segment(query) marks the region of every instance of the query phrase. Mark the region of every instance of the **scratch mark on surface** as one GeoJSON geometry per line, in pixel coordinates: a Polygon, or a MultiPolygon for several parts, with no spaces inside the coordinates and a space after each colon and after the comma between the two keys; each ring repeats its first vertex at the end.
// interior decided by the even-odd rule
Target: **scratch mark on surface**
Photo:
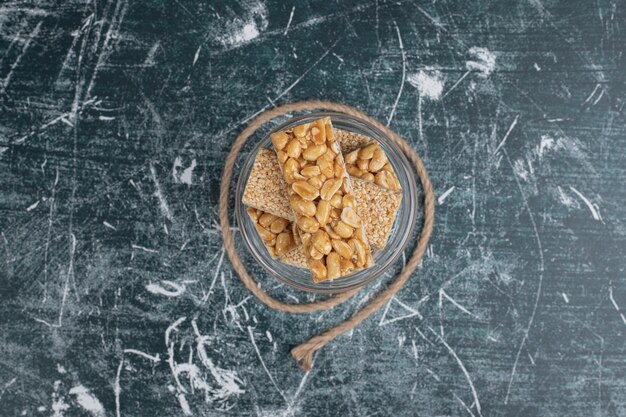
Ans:
{"type": "Polygon", "coordinates": [[[252,343],[256,353],[266,374],[267,374],[271,382],[274,386],[278,392],[285,401],[285,403],[289,406],[290,402],[289,402],[284,394],[280,389],[268,369],[262,357],[255,340],[252,328],[250,326],[246,326],[252,343]]]}
{"type": "Polygon", "coordinates": [[[474,406],[475,406],[479,416],[482,416],[481,407],[476,390],[468,371],[463,363],[459,357],[456,353],[444,339],[435,332],[432,328],[428,327],[428,328],[446,348],[448,351],[454,358],[464,374],[471,390],[474,401],[474,406]]]}
{"type": "Polygon", "coordinates": [[[602,218],[599,212],[599,209],[597,205],[590,202],[590,200],[588,199],[581,193],[578,190],[571,186],[569,186],[570,190],[577,194],[580,199],[586,204],[590,211],[594,219],[600,221],[604,223],[602,218]]]}
{"type": "Polygon", "coordinates": [[[220,256],[216,269],[214,273],[213,279],[209,288],[208,292],[203,296],[202,300],[202,304],[206,303],[211,295],[216,282],[218,276],[220,272],[222,263],[224,258],[225,250],[223,249],[222,248],[220,256]]]}
{"type": "Polygon", "coordinates": [[[380,327],[402,320],[412,317],[417,316],[421,319],[424,317],[415,309],[407,305],[399,300],[394,296],[389,301],[386,306],[382,316],[379,323],[380,327]],[[391,305],[394,301],[409,313],[387,320],[387,315],[390,309],[391,305]]]}
{"type": "Polygon", "coordinates": [[[129,353],[138,355],[143,357],[155,363],[159,363],[161,360],[159,356],[159,354],[154,355],[150,355],[144,352],[134,349],[129,349],[124,349],[123,353],[129,353]]]}
{"type": "Polygon", "coordinates": [[[593,97],[601,86],[600,84],[596,84],[595,88],[593,90],[589,96],[586,99],[583,103],[583,105],[587,104],[593,97]]]}
{"type": "Polygon", "coordinates": [[[74,267],[74,258],[76,247],[76,238],[73,232],[70,236],[70,256],[68,268],[66,274],[62,298],[57,323],[50,323],[45,320],[37,318],[34,318],[35,321],[39,322],[48,326],[52,328],[58,328],[62,327],[65,306],[68,294],[69,294],[69,285],[70,279],[73,275],[74,267]]]}
{"type": "Polygon", "coordinates": [[[441,23],[439,19],[434,17],[428,13],[418,5],[414,6],[425,16],[437,27],[443,30],[443,31],[447,31],[447,30],[443,24],[441,23]]]}
{"type": "Polygon", "coordinates": [[[400,87],[391,111],[387,121],[386,126],[389,126],[393,118],[398,104],[403,91],[405,81],[406,77],[406,68],[407,62],[406,53],[404,48],[400,31],[398,26],[395,20],[393,22],[397,33],[398,41],[401,54],[402,58],[402,75],[400,87]]]}
{"type": "MultiPolygon", "coordinates": [[[[335,46],[338,43],[339,39],[338,39],[311,65],[307,69],[307,70],[290,85],[273,99],[272,101],[275,102],[277,101],[294,88],[304,77],[324,59],[330,52],[335,46]]],[[[249,118],[251,118],[255,116],[265,110],[267,107],[266,105],[265,108],[261,110],[254,115],[249,118]]],[[[245,124],[245,121],[241,122],[245,124]]]]}
{"type": "Polygon", "coordinates": [[[20,53],[16,59],[13,63],[9,68],[9,71],[5,77],[2,84],[2,88],[0,88],[0,95],[4,94],[11,81],[13,75],[15,70],[18,66],[26,53],[33,39],[39,34],[40,30],[43,21],[42,19],[36,26],[30,34],[28,38],[24,44],[20,53]]]}
{"type": "Polygon", "coordinates": [[[113,14],[111,17],[109,26],[103,43],[101,48],[87,89],[86,96],[88,98],[90,97],[99,71],[103,66],[104,62],[108,59],[109,51],[108,51],[110,40],[113,38],[119,38],[119,32],[125,15],[128,8],[128,1],[118,0],[115,7],[113,14]]]}
{"type": "Polygon", "coordinates": [[[194,57],[193,61],[192,66],[195,66],[199,58],[202,47],[203,46],[199,46],[194,56],[194,57]]]}
{"type": "Polygon", "coordinates": [[[159,253],[159,251],[154,249],[149,248],[142,246],[134,244],[130,244],[133,249],[143,250],[142,251],[150,253],[159,253]]]}
{"type": "Polygon", "coordinates": [[[476,315],[472,313],[447,294],[443,288],[438,291],[439,292],[440,304],[444,296],[448,301],[449,301],[456,307],[463,312],[473,317],[479,319],[476,315]]]}
{"type": "Polygon", "coordinates": [[[103,224],[104,226],[109,228],[115,231],[117,230],[117,228],[108,222],[107,221],[103,221],[103,224]]]}
{"type": "Polygon", "coordinates": [[[620,308],[614,298],[613,293],[613,288],[611,287],[609,287],[609,297],[611,302],[616,310],[620,316],[624,324],[626,325],[626,318],[624,314],[624,313],[621,312],[620,308]]]}
{"type": "Polygon", "coordinates": [[[561,294],[565,302],[569,304],[569,298],[567,294],[565,293],[563,293],[561,294]]]}
{"type": "Polygon", "coordinates": [[[442,100],[458,86],[471,72],[472,71],[468,70],[452,85],[441,98],[442,100]]]}
{"type": "Polygon", "coordinates": [[[115,409],[116,407],[116,417],[121,417],[120,408],[120,402],[121,388],[120,379],[123,366],[124,362],[124,359],[122,358],[117,369],[115,382],[114,383],[115,409]]]}
{"type": "Polygon", "coordinates": [[[241,387],[246,384],[238,377],[236,371],[226,369],[216,366],[207,353],[206,348],[210,340],[209,336],[201,334],[197,325],[197,320],[194,318],[191,323],[196,335],[196,350],[203,365],[209,372],[219,387],[216,390],[212,390],[211,396],[216,400],[223,402],[231,396],[246,393],[241,387]]]}
{"type": "Polygon", "coordinates": [[[295,10],[295,6],[293,6],[291,10],[290,15],[288,21],[288,22],[284,31],[284,35],[287,35],[288,31],[292,21],[294,14],[295,10]]]}
{"type": "Polygon", "coordinates": [[[159,201],[161,213],[169,220],[173,222],[174,220],[173,216],[170,210],[167,202],[163,194],[160,184],[157,179],[156,170],[153,164],[150,164],[150,169],[151,177],[155,185],[155,191],[154,195],[156,196],[159,201]]]}
{"type": "Polygon", "coordinates": [[[505,399],[504,404],[508,404],[510,392],[522,350],[526,342],[536,314],[542,292],[542,288],[544,275],[544,258],[541,240],[540,240],[536,223],[532,212],[529,205],[528,200],[524,192],[519,179],[507,152],[503,150],[506,159],[513,172],[516,183],[522,197],[523,202],[529,216],[531,222],[539,253],[539,280],[532,312],[525,330],[516,355],[515,360],[513,365],[505,399]]]}
{"type": "Polygon", "coordinates": [[[519,115],[517,115],[508,129],[499,145],[498,145],[493,153],[496,154],[504,145],[508,137],[517,124],[518,123],[519,115]]]}
{"type": "Polygon", "coordinates": [[[40,201],[38,199],[36,202],[32,204],[28,207],[26,209],[27,212],[29,212],[33,210],[39,205],[40,201]]]}
{"type": "Polygon", "coordinates": [[[452,186],[439,196],[437,201],[439,205],[442,205],[447,197],[454,191],[455,187],[456,186],[452,186]]]}
{"type": "Polygon", "coordinates": [[[459,397],[454,392],[453,394],[454,398],[458,401],[467,412],[473,417],[475,417],[475,415],[465,402],[459,397]]]}
{"type": "Polygon", "coordinates": [[[159,284],[155,284],[151,283],[145,286],[146,290],[154,294],[163,295],[169,297],[177,297],[183,294],[186,290],[186,287],[183,283],[182,285],[172,281],[166,280],[161,280],[159,284]]]}

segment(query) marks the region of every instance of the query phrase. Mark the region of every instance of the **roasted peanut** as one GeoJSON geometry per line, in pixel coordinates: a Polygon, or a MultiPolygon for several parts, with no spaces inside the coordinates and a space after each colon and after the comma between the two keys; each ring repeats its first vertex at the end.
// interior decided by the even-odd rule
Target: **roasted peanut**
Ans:
{"type": "Polygon", "coordinates": [[[342,186],[343,180],[338,178],[336,179],[331,178],[326,181],[322,187],[319,194],[323,200],[330,200],[337,191],[342,186]]]}
{"type": "Polygon", "coordinates": [[[331,160],[333,162],[337,155],[337,152],[330,146],[329,146],[325,154],[325,156],[331,160]]]}
{"type": "Polygon", "coordinates": [[[341,257],[335,252],[330,252],[326,258],[327,278],[332,280],[341,276],[340,263],[341,257]]]}
{"type": "Polygon", "coordinates": [[[283,151],[278,151],[276,152],[278,161],[282,164],[284,164],[288,157],[288,155],[283,151]]]}
{"type": "Polygon", "coordinates": [[[337,191],[339,191],[341,195],[348,194],[349,192],[349,180],[347,177],[343,182],[339,190],[337,191]]]}
{"type": "Polygon", "coordinates": [[[341,220],[337,222],[337,223],[333,228],[333,230],[336,234],[345,239],[350,238],[353,234],[354,230],[349,226],[341,220]]]}
{"type": "Polygon", "coordinates": [[[258,220],[259,224],[265,228],[269,227],[273,221],[277,219],[277,216],[275,216],[269,213],[265,213],[260,216],[258,220]]]}
{"type": "Polygon", "coordinates": [[[316,124],[311,130],[312,136],[312,140],[316,145],[324,144],[326,140],[326,131],[323,120],[319,120],[316,124]]]}
{"type": "Polygon", "coordinates": [[[381,171],[376,174],[374,182],[378,185],[382,186],[389,189],[394,189],[395,185],[395,183],[393,179],[391,174],[387,171],[381,171]]]}
{"type": "Polygon", "coordinates": [[[358,154],[359,150],[357,149],[343,156],[346,164],[355,164],[358,158],[358,154]]]}
{"type": "Polygon", "coordinates": [[[304,137],[306,134],[308,130],[309,125],[308,123],[304,123],[306,124],[299,125],[293,128],[293,132],[296,137],[304,137]]]}
{"type": "Polygon", "coordinates": [[[334,170],[333,161],[329,158],[325,156],[321,156],[317,161],[317,166],[319,166],[322,174],[329,178],[333,177],[334,173],[334,170]]]}
{"type": "Polygon", "coordinates": [[[315,145],[311,146],[304,150],[302,154],[304,159],[311,161],[315,161],[322,155],[327,151],[327,147],[324,143],[320,145],[315,145]]]}
{"type": "Polygon", "coordinates": [[[341,210],[337,208],[332,208],[330,212],[330,218],[333,219],[340,219],[341,214],[341,210]]]}
{"type": "Polygon", "coordinates": [[[318,202],[315,216],[317,220],[322,227],[328,223],[330,217],[331,207],[331,203],[328,201],[322,200],[318,202]]]}
{"type": "Polygon", "coordinates": [[[364,173],[360,178],[367,181],[373,182],[375,181],[375,177],[373,173],[367,172],[368,173],[364,173]]]}
{"type": "Polygon", "coordinates": [[[298,195],[295,195],[290,198],[290,204],[293,210],[297,213],[304,216],[313,217],[316,212],[316,208],[315,204],[311,201],[307,201],[298,195]]]}
{"type": "Polygon", "coordinates": [[[372,143],[360,149],[358,155],[359,159],[363,159],[368,160],[372,158],[374,154],[374,153],[379,147],[377,143],[372,143]]]}
{"type": "Polygon", "coordinates": [[[324,182],[324,180],[322,180],[323,176],[321,175],[318,176],[310,178],[309,179],[307,182],[312,186],[317,189],[320,189],[322,186],[324,182]]]}
{"type": "Polygon", "coordinates": [[[331,242],[333,249],[340,255],[344,258],[347,259],[351,259],[352,255],[353,255],[353,251],[349,244],[342,240],[333,239],[331,242]]]}
{"type": "Polygon", "coordinates": [[[281,256],[289,250],[294,244],[291,232],[282,232],[276,237],[275,252],[275,256],[281,256]]]}
{"type": "Polygon", "coordinates": [[[257,212],[257,210],[251,207],[248,207],[246,210],[250,217],[254,222],[257,222],[259,217],[259,215],[257,212]]]}
{"type": "Polygon", "coordinates": [[[272,233],[259,224],[258,223],[254,225],[263,241],[268,242],[275,238],[276,236],[272,233]]]}
{"type": "Polygon", "coordinates": [[[334,207],[339,209],[343,208],[342,197],[341,195],[335,194],[330,200],[330,204],[334,207]]]}
{"type": "Polygon", "coordinates": [[[302,150],[302,146],[300,142],[296,139],[291,139],[287,145],[286,146],[285,151],[289,157],[296,159],[300,157],[302,150]]]}
{"type": "Polygon", "coordinates": [[[355,229],[353,237],[356,239],[357,239],[362,242],[366,242],[367,240],[366,234],[365,233],[365,229],[364,227],[360,227],[360,228],[355,229]]]}
{"type": "Polygon", "coordinates": [[[339,158],[335,158],[334,169],[334,173],[335,177],[340,178],[344,177],[346,172],[345,167],[341,162],[339,158]]]}
{"type": "Polygon", "coordinates": [[[354,264],[349,260],[347,259],[341,259],[340,262],[340,267],[341,275],[344,276],[350,274],[355,268],[354,264]]]}
{"type": "Polygon", "coordinates": [[[297,226],[296,222],[292,222],[294,223],[291,223],[291,233],[294,239],[295,244],[298,246],[302,245],[302,241],[298,232],[297,226]]]}
{"type": "Polygon", "coordinates": [[[321,260],[324,256],[324,254],[316,249],[313,245],[310,245],[308,253],[311,258],[315,260],[321,260]]]}
{"type": "Polygon", "coordinates": [[[283,168],[284,176],[287,183],[290,184],[296,180],[296,176],[299,176],[298,171],[300,168],[298,163],[294,158],[290,158],[285,161],[283,168]]]}
{"type": "Polygon", "coordinates": [[[383,166],[387,163],[387,159],[382,149],[378,148],[374,153],[372,158],[369,163],[368,170],[371,172],[376,172],[383,168],[383,166]]]}
{"type": "Polygon", "coordinates": [[[306,177],[313,177],[317,176],[321,174],[321,170],[319,166],[315,165],[311,166],[307,166],[301,169],[300,174],[306,177]]]}
{"type": "Polygon", "coordinates": [[[316,249],[326,255],[332,250],[332,246],[331,241],[328,234],[323,230],[319,230],[314,233],[311,239],[311,245],[316,249]]]}
{"type": "Polygon", "coordinates": [[[356,228],[360,228],[362,224],[362,220],[361,219],[352,207],[348,206],[344,207],[341,213],[341,220],[349,226],[356,228]]]}
{"type": "Polygon", "coordinates": [[[342,197],[342,207],[350,207],[354,210],[356,211],[357,205],[356,207],[356,202],[354,198],[351,194],[347,194],[342,197]]]}
{"type": "Polygon", "coordinates": [[[315,187],[305,181],[297,181],[292,184],[292,189],[305,200],[309,201],[313,201],[315,199],[320,195],[320,191],[315,187]]]}
{"type": "Polygon", "coordinates": [[[275,147],[276,151],[282,151],[283,149],[287,144],[289,140],[289,136],[284,132],[276,132],[271,134],[271,138],[273,146],[275,147]]]}
{"type": "Polygon", "coordinates": [[[273,233],[278,234],[283,232],[287,226],[288,226],[289,222],[287,219],[281,218],[275,218],[277,219],[273,221],[270,226],[270,231],[273,233]]]}
{"type": "Polygon", "coordinates": [[[349,174],[356,177],[360,178],[366,173],[355,165],[349,164],[350,165],[346,165],[346,169],[349,174]]]}
{"type": "Polygon", "coordinates": [[[315,233],[318,231],[319,227],[320,226],[318,222],[315,218],[311,217],[302,216],[297,220],[297,224],[300,229],[301,230],[307,233],[315,233]]]}
{"type": "Polygon", "coordinates": [[[365,268],[369,268],[370,266],[374,265],[374,260],[372,254],[369,252],[367,252],[366,255],[366,259],[364,265],[365,268]]]}
{"type": "Polygon", "coordinates": [[[334,133],[331,125],[327,124],[326,126],[325,124],[326,136],[328,141],[333,142],[335,141],[334,133]]]}
{"type": "Polygon", "coordinates": [[[347,242],[353,250],[356,256],[356,264],[359,268],[363,267],[366,261],[366,249],[364,244],[360,241],[356,239],[351,239],[347,242]]]}
{"type": "Polygon", "coordinates": [[[305,248],[309,247],[310,240],[312,236],[312,234],[310,233],[303,232],[299,233],[296,233],[300,236],[303,247],[305,248]]]}
{"type": "Polygon", "coordinates": [[[370,160],[364,159],[358,159],[356,165],[361,171],[366,172],[368,171],[369,165],[370,160]]]}
{"type": "Polygon", "coordinates": [[[325,227],[324,225],[324,230],[328,233],[330,238],[333,239],[341,239],[341,236],[337,235],[333,230],[331,226],[332,225],[326,225],[325,227]]]}
{"type": "Polygon", "coordinates": [[[393,173],[394,173],[393,169],[390,163],[386,163],[383,167],[382,169],[388,172],[393,173]]]}
{"type": "Polygon", "coordinates": [[[325,280],[327,277],[327,268],[321,260],[312,260],[309,264],[309,266],[313,279],[317,282],[325,280]]]}

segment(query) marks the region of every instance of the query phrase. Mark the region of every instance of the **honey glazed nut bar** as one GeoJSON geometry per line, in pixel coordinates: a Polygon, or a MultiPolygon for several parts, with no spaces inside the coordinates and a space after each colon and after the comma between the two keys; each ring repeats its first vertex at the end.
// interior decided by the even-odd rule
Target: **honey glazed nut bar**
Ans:
{"type": "Polygon", "coordinates": [[[294,213],[298,232],[302,241],[305,255],[314,281],[318,282],[338,278],[354,271],[372,266],[374,262],[362,219],[357,212],[357,204],[338,143],[335,139],[330,118],[326,117],[312,122],[299,125],[287,130],[273,133],[271,137],[287,187],[290,206],[294,213]]]}
{"type": "MultiPolygon", "coordinates": [[[[355,200],[358,201],[357,212],[363,219],[367,236],[372,246],[381,249],[385,247],[402,199],[402,193],[395,191],[391,191],[375,184],[355,177],[351,177],[355,200]]],[[[257,155],[246,186],[243,202],[246,205],[280,217],[283,217],[292,222],[294,221],[293,213],[289,207],[289,201],[285,191],[287,186],[283,178],[267,174],[274,171],[281,171],[275,153],[268,149],[261,149],[257,155]],[[270,200],[263,197],[266,195],[281,196],[270,200]]],[[[296,233],[296,244],[301,244],[296,233]]]]}

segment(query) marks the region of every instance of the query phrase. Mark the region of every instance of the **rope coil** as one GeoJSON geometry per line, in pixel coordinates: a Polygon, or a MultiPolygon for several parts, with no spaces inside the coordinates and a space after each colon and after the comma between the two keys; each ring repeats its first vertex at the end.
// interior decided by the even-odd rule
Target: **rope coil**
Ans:
{"type": "Polygon", "coordinates": [[[357,326],[391,299],[404,285],[421,260],[432,232],[434,223],[434,194],[427,171],[420,157],[403,139],[390,129],[371,117],[352,107],[332,102],[317,100],[310,100],[286,104],[264,112],[255,118],[237,137],[227,157],[220,187],[219,206],[220,223],[225,249],[234,268],[243,283],[261,302],[274,309],[285,312],[302,314],[316,312],[329,309],[345,301],[359,292],[360,288],[355,289],[315,302],[299,304],[289,304],[270,296],[259,287],[249,274],[235,249],[233,234],[230,228],[228,213],[228,199],[230,185],[236,160],[244,144],[259,128],[272,119],[289,113],[314,110],[327,110],[343,113],[360,119],[369,123],[387,135],[395,145],[399,147],[412,164],[421,182],[424,194],[424,211],[423,226],[417,244],[405,266],[385,290],[350,318],[310,339],[292,349],[291,354],[305,371],[311,371],[314,353],[339,335],[357,326]]]}

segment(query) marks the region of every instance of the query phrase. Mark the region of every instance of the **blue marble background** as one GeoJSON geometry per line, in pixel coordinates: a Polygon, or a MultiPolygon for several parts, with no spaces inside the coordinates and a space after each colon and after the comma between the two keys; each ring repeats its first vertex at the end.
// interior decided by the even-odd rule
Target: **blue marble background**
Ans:
{"type": "MultiPolygon", "coordinates": [[[[0,415],[5,416],[411,416],[626,416],[626,186],[626,67],[624,58],[626,5],[622,0],[486,0],[293,2],[246,0],[229,1],[33,0],[0,3],[0,415]],[[356,106],[402,134],[422,156],[435,186],[438,201],[435,231],[422,265],[407,285],[383,310],[318,352],[312,373],[305,374],[288,355],[290,348],[354,313],[390,280],[380,280],[344,306],[306,317],[273,312],[253,298],[237,279],[223,250],[217,223],[218,188],[224,159],[236,134],[256,115],[281,103],[319,97],[356,106]]],[[[286,300],[304,302],[313,297],[288,289],[256,269],[264,289],[286,300]]]]}

